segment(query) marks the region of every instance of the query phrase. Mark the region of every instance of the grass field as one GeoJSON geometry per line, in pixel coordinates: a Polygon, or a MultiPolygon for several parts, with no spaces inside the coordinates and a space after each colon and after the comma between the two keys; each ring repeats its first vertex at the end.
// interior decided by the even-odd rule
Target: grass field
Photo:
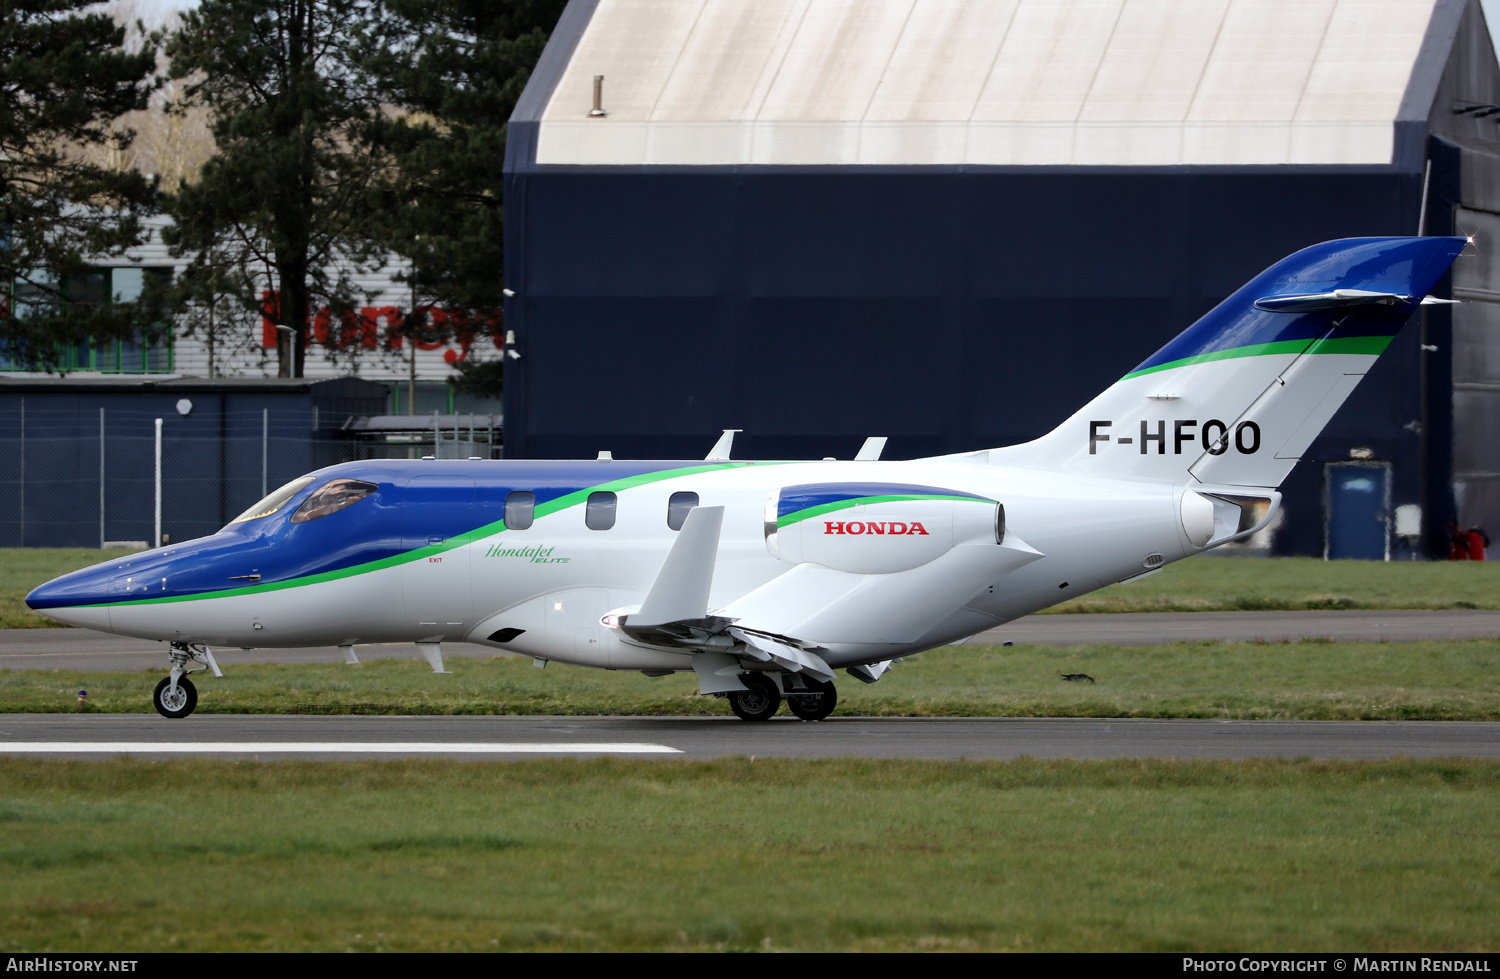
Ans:
{"type": "MultiPolygon", "coordinates": [[[[1148,647],[959,646],[935,649],[907,659],[874,686],[842,679],[838,715],[895,716],[1042,716],[1500,720],[1500,640],[1342,644],[1325,641],[1293,643],[1201,643],[1148,647]],[[1096,683],[1063,682],[1061,673],[1088,673],[1096,683]]],[[[234,651],[222,653],[223,680],[198,673],[199,713],[268,713],[347,712],[419,714],[728,714],[724,700],[698,696],[693,674],[655,678],[552,664],[544,671],[519,658],[447,659],[452,675],[435,675],[412,651],[410,659],[300,666],[237,663],[234,651]]],[[[150,712],[150,692],[166,670],[165,658],[137,673],[82,673],[70,671],[0,671],[0,712],[69,712],[77,710],[76,690],[87,689],[91,712],[150,712]]]]}
{"type": "Polygon", "coordinates": [[[14,951],[327,950],[1150,950],[1494,950],[1500,943],[1494,896],[1500,886],[1500,764],[1475,762],[1303,763],[1045,762],[975,763],[738,761],[704,763],[610,760],[482,764],[418,761],[353,764],[0,760],[0,947],[14,951]]]}
{"type": "Polygon", "coordinates": [[[1117,584],[1047,610],[1051,612],[1112,612],[1346,609],[1500,609],[1500,564],[1481,562],[1409,562],[1335,561],[1293,557],[1277,558],[1222,557],[1211,554],[1171,564],[1157,574],[1128,584],[1117,584]]]}
{"type": "MultiPolygon", "coordinates": [[[[1494,951],[1500,943],[1493,898],[1500,881],[1500,762],[1065,762],[531,761],[499,764],[422,760],[359,763],[0,759],[0,947],[16,951],[843,951],[1243,951],[1494,951]]],[[[1402,643],[1205,643],[1150,647],[944,647],[909,658],[876,686],[840,682],[840,714],[903,716],[1062,716],[1500,719],[1500,641],[1402,643]],[[1065,683],[1060,673],[1090,673],[1096,684],[1065,683]]],[[[316,712],[631,714],[728,713],[723,701],[698,696],[692,677],[650,678],[507,659],[448,659],[453,675],[435,676],[419,658],[299,667],[239,663],[224,652],[225,679],[199,675],[200,712],[316,712]]],[[[1062,607],[1074,611],[1339,607],[1500,608],[1500,573],[1485,565],[1198,559],[1062,607]]],[[[0,711],[76,711],[76,690],[89,689],[89,712],[147,712],[160,667],[136,673],[0,670],[0,711]]],[[[20,603],[34,583],[105,557],[100,551],[0,551],[0,627],[47,623],[20,603]]]]}
{"type": "MultiPolygon", "coordinates": [[[[1323,609],[1331,608],[1500,609],[1500,563],[1323,561],[1309,558],[1248,558],[1205,556],[1170,565],[1151,577],[1126,585],[1114,585],[1049,610],[1055,612],[1102,612],[1323,609]]],[[[128,552],[87,549],[0,549],[0,628],[54,627],[60,624],[28,610],[23,603],[26,592],[51,578],[128,552]]]]}
{"type": "Polygon", "coordinates": [[[59,549],[45,548],[0,548],[0,629],[62,627],[62,624],[33,612],[24,605],[25,594],[37,586],[62,574],[134,552],[122,550],[109,550],[78,548],[59,549]]]}

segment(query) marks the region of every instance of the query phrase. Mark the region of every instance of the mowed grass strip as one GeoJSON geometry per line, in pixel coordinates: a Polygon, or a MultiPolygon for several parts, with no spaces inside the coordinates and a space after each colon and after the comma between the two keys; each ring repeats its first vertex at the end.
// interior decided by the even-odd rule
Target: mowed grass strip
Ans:
{"type": "MultiPolygon", "coordinates": [[[[1397,719],[1500,720],[1500,640],[1478,640],[1402,643],[1345,643],[1311,640],[1295,643],[1186,643],[1154,647],[1088,646],[1065,648],[1039,645],[942,647],[908,658],[872,686],[839,676],[837,716],[1016,716],[1277,719],[1397,719]],[[1087,674],[1095,681],[1066,682],[1062,674],[1087,674]]],[[[700,696],[693,673],[658,678],[551,664],[543,671],[515,657],[446,659],[451,675],[435,675],[413,650],[410,659],[300,666],[237,663],[234,651],[219,656],[225,678],[195,673],[200,713],[541,714],[678,715],[729,714],[725,700],[700,696]]],[[[151,712],[150,695],[167,664],[140,672],[0,671],[0,712],[151,712]],[[88,690],[88,707],[77,705],[77,690],[88,690]]]]}
{"type": "Polygon", "coordinates": [[[0,945],[13,951],[660,950],[1115,950],[1482,951],[1500,946],[1494,896],[1500,884],[1500,764],[1485,762],[809,762],[785,761],[656,762],[606,759],[482,764],[446,762],[280,763],[0,760],[0,945]]]}
{"type": "Polygon", "coordinates": [[[1209,554],[1168,565],[1155,575],[1126,584],[1116,584],[1046,610],[1051,613],[1359,609],[1500,609],[1500,564],[1484,562],[1332,561],[1301,557],[1259,558],[1209,554]]]}
{"type": "Polygon", "coordinates": [[[0,548],[0,629],[63,627],[61,623],[31,611],[24,603],[25,595],[39,585],[72,571],[138,552],[129,550],[77,548],[0,548]]]}
{"type": "MultiPolygon", "coordinates": [[[[1114,585],[1049,610],[1053,612],[1110,612],[1341,609],[1500,609],[1500,563],[1323,561],[1311,558],[1218,557],[1210,555],[1177,562],[1152,576],[1127,585],[1114,585]]],[[[131,553],[126,551],[21,548],[0,550],[0,628],[41,628],[61,625],[26,608],[23,597],[34,587],[67,572],[131,553]]]]}

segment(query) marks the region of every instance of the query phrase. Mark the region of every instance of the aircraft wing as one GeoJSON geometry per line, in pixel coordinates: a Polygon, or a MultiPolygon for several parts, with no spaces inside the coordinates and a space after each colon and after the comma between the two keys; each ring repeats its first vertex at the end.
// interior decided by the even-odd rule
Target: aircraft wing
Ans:
{"type": "Polygon", "coordinates": [[[808,643],[907,643],[916,641],[974,597],[964,584],[986,579],[994,581],[1042,557],[1042,553],[1011,535],[1004,543],[966,543],[955,546],[938,558],[916,568],[897,573],[867,574],[839,571],[814,563],[799,564],[752,592],[714,612],[714,616],[733,621],[738,630],[791,638],[808,643]]]}

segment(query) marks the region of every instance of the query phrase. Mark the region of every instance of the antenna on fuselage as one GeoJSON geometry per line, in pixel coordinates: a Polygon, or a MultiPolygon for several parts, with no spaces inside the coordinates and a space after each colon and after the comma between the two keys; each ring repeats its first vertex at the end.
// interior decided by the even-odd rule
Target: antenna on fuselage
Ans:
{"type": "Polygon", "coordinates": [[[871,436],[866,439],[854,458],[857,461],[876,461],[880,459],[888,438],[884,436],[871,436]]]}
{"type": "Polygon", "coordinates": [[[744,430],[738,429],[725,429],[718,440],[710,451],[705,457],[705,461],[730,461],[731,453],[735,434],[744,430]]]}

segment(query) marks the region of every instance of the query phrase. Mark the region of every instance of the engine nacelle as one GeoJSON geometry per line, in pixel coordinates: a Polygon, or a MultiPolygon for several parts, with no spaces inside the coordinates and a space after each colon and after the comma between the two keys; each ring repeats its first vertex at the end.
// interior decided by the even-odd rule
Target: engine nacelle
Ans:
{"type": "Polygon", "coordinates": [[[789,564],[812,563],[840,571],[869,574],[901,572],[926,564],[961,543],[1004,542],[1004,508],[997,501],[964,492],[936,487],[885,483],[820,483],[785,487],[769,496],[765,516],[766,543],[770,554],[789,564]]]}

